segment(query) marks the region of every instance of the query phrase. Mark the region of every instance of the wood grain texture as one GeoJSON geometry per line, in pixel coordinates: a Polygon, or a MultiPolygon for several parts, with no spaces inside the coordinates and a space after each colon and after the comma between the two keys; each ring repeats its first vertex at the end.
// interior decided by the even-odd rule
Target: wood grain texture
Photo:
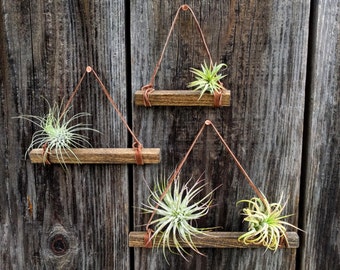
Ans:
{"type": "Polygon", "coordinates": [[[340,198],[339,194],[340,186],[340,71],[340,3],[336,1],[327,1],[323,0],[315,2],[313,6],[313,22],[310,42],[311,52],[307,103],[305,147],[304,160],[304,196],[301,222],[304,229],[307,233],[302,236],[300,255],[300,269],[340,269],[340,252],[339,248],[340,238],[340,198]]]}
{"type": "MultiPolygon", "coordinates": [[[[208,94],[204,94],[200,99],[200,93],[196,93],[191,90],[157,90],[152,92],[149,96],[149,100],[152,106],[205,106],[214,107],[214,95],[208,94]]],[[[222,93],[221,102],[220,106],[230,106],[230,91],[225,89],[222,93]]],[[[144,94],[142,90],[135,91],[135,105],[140,106],[145,106],[143,96],[144,94]]]]}
{"type": "MultiPolygon", "coordinates": [[[[57,156],[54,150],[48,155],[48,161],[51,163],[60,163],[60,159],[65,164],[136,164],[136,151],[132,148],[79,148],[75,149],[72,149],[72,152],[65,150],[60,152],[57,156]],[[62,160],[60,155],[62,155],[62,160]]],[[[144,164],[155,164],[160,162],[160,148],[144,148],[140,151],[142,156],[144,164]]],[[[33,149],[29,154],[30,159],[32,163],[45,163],[43,156],[44,150],[42,149],[33,149]]]]}
{"type": "MultiPolygon", "coordinates": [[[[137,209],[150,195],[142,180],[143,178],[152,189],[157,179],[166,179],[182,159],[199,129],[206,119],[212,120],[253,180],[271,201],[278,201],[282,191],[285,198],[289,198],[285,214],[295,213],[288,221],[297,225],[300,188],[300,177],[303,130],[309,11],[309,1],[245,1],[241,0],[225,1],[203,1],[187,1],[196,14],[206,38],[214,61],[228,64],[227,75],[222,81],[224,86],[232,92],[231,106],[216,109],[207,107],[192,108],[184,107],[134,107],[133,129],[143,138],[162,149],[162,162],[158,168],[136,168],[134,191],[134,231],[140,230],[140,226],[146,223],[149,217],[137,209]]],[[[242,176],[212,130],[206,130],[186,162],[181,173],[181,181],[185,182],[192,177],[196,179],[201,175],[208,183],[206,192],[222,184],[215,194],[216,206],[212,208],[207,217],[199,222],[202,227],[222,226],[224,231],[242,231],[244,227],[236,201],[254,196],[242,176]]],[[[130,2],[131,16],[131,34],[132,92],[136,91],[148,83],[165,42],[173,18],[182,1],[170,1],[164,2],[135,0],[130,2]]],[[[283,250],[273,253],[249,249],[205,249],[206,257],[191,253],[190,262],[167,252],[170,268],[166,263],[161,253],[152,252],[146,249],[134,248],[135,269],[295,269],[296,249],[283,250]]],[[[181,12],[154,84],[157,89],[183,89],[192,80],[189,67],[198,67],[207,57],[191,16],[181,12]]]]}
{"type": "MultiPolygon", "coordinates": [[[[0,0],[0,156],[0,269],[158,269],[235,269],[250,270],[339,268],[339,173],[339,111],[340,7],[338,1],[272,0],[188,0],[202,27],[214,62],[222,62],[229,65],[222,83],[233,92],[230,106],[220,108],[200,107],[135,107],[132,101],[133,94],[149,81],[164,44],[175,12],[184,1],[124,0],[83,1],[0,0]],[[285,214],[296,214],[287,220],[307,231],[299,235],[302,243],[298,249],[281,249],[274,253],[260,249],[226,249],[202,248],[203,256],[193,253],[187,261],[173,254],[167,254],[171,265],[166,264],[162,253],[149,249],[128,247],[129,231],[141,231],[149,217],[142,214],[139,208],[147,199],[156,179],[167,178],[184,156],[199,129],[206,119],[212,120],[251,177],[272,203],[279,200],[282,190],[288,201],[285,214]],[[160,147],[162,158],[160,165],[135,166],[107,164],[72,166],[66,171],[59,166],[42,166],[33,164],[25,158],[25,152],[37,127],[14,117],[24,114],[43,116],[49,109],[44,97],[51,103],[67,100],[88,65],[95,69],[144,147],[160,147]]],[[[234,206],[238,200],[251,198],[254,194],[214,133],[206,129],[184,166],[180,178],[182,182],[202,176],[208,183],[205,193],[223,184],[215,193],[215,206],[198,225],[208,227],[221,226],[224,231],[236,232],[245,230],[239,208],[234,206]]],[[[157,89],[183,89],[193,79],[189,69],[208,59],[191,15],[183,11],[179,18],[155,81],[157,89]]],[[[102,133],[86,134],[95,148],[126,147],[131,144],[131,138],[92,75],[86,77],[72,104],[70,114],[86,111],[92,114],[86,121],[102,133]]]]}
{"type": "MultiPolygon", "coordinates": [[[[193,237],[192,240],[197,248],[257,248],[264,247],[261,245],[256,245],[252,244],[246,245],[242,242],[238,241],[238,238],[245,232],[207,232],[203,235],[198,237],[193,237]]],[[[129,232],[129,247],[138,247],[145,248],[145,232],[129,232]]],[[[287,232],[287,238],[289,245],[280,245],[279,249],[280,248],[299,248],[299,235],[295,232],[287,232]]],[[[182,247],[189,247],[184,241],[178,240],[182,247]]],[[[159,237],[154,240],[154,243],[159,243],[161,237],[159,237]]],[[[175,247],[174,243],[170,240],[169,244],[171,247],[175,247]]]]}
{"type": "MultiPolygon", "coordinates": [[[[99,165],[69,166],[67,173],[59,166],[37,166],[24,158],[34,132],[38,129],[30,123],[11,118],[19,115],[26,114],[43,116],[48,111],[48,107],[42,96],[52,103],[68,99],[87,66],[91,65],[100,77],[123,114],[127,115],[126,89],[125,12],[124,1],[69,1],[65,0],[49,1],[36,0],[32,1],[6,1],[0,0],[0,89],[0,135],[0,151],[3,161],[0,167],[1,206],[0,223],[0,269],[129,269],[130,265],[128,244],[129,214],[128,171],[127,165],[99,165]]],[[[86,121],[94,128],[100,130],[101,134],[87,134],[93,147],[127,147],[129,136],[117,115],[103,94],[95,78],[87,75],[71,106],[70,115],[84,111],[92,114],[86,121]]]]}

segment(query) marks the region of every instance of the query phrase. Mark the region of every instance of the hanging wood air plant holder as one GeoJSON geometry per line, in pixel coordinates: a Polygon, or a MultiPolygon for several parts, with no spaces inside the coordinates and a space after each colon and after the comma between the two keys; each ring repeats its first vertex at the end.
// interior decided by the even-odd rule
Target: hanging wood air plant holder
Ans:
{"type": "Polygon", "coordinates": [[[45,147],[41,148],[33,149],[29,152],[29,156],[32,163],[45,163],[50,164],[50,163],[73,164],[128,164],[130,163],[139,165],[156,163],[160,163],[160,148],[144,148],[128,125],[108,91],[92,67],[88,66],[85,71],[72,94],[59,116],[59,120],[63,118],[64,114],[67,112],[74,97],[79,89],[84,78],[87,73],[92,73],[95,77],[108,100],[133,138],[133,144],[132,148],[82,148],[60,149],[57,153],[55,149],[52,149],[47,152],[45,147]]]}
{"type": "MultiPolygon", "coordinates": [[[[151,78],[149,84],[143,86],[141,90],[136,91],[135,96],[135,104],[139,106],[151,107],[152,106],[208,106],[213,107],[230,106],[230,91],[223,87],[222,83],[218,80],[223,76],[216,74],[214,74],[221,77],[215,77],[214,87],[210,87],[211,83],[209,83],[209,88],[205,88],[205,90],[200,93],[192,90],[155,90],[154,87],[155,79],[163,58],[167,46],[180,12],[181,10],[185,11],[189,10],[191,13],[197,26],[199,32],[209,59],[209,67],[204,63],[202,67],[205,67],[210,74],[213,68],[217,68],[213,64],[212,58],[199,23],[192,9],[187,5],[183,5],[178,9],[173,21],[160,57],[157,63],[151,78]],[[214,94],[204,93],[207,89],[211,89],[210,91],[214,94]]],[[[220,68],[225,65],[219,64],[220,68]]]]}
{"type": "MultiPolygon", "coordinates": [[[[275,249],[268,245],[254,241],[246,241],[242,238],[246,237],[250,233],[240,232],[206,231],[201,234],[195,235],[190,235],[191,242],[184,241],[180,236],[176,242],[173,237],[170,237],[168,241],[164,241],[170,250],[173,247],[177,248],[176,253],[179,245],[181,249],[178,253],[183,256],[181,252],[182,248],[191,248],[196,252],[200,253],[196,248],[253,248],[266,247],[275,251],[278,248],[299,248],[299,237],[297,233],[293,231],[284,231],[284,235],[281,236],[275,244],[275,249]]],[[[183,165],[206,126],[211,126],[223,144],[227,151],[231,156],[242,173],[250,186],[261,201],[267,202],[267,200],[260,190],[256,186],[250,178],[219,132],[210,120],[206,120],[196,136],[188,151],[176,170],[170,177],[167,185],[156,204],[149,220],[146,226],[146,231],[142,232],[134,231],[130,232],[129,237],[129,247],[136,247],[147,248],[158,247],[162,247],[164,252],[164,248],[161,243],[164,239],[164,235],[160,234],[154,235],[154,230],[150,228],[158,207],[175,181],[183,165]]],[[[282,222],[285,224],[298,229],[298,228],[286,222],[282,222]]],[[[272,204],[269,206],[275,205],[275,210],[280,203],[276,204],[272,204]]],[[[288,216],[280,216],[278,221],[288,216]]],[[[279,209],[281,214],[283,207],[279,209]]],[[[165,226],[163,229],[166,230],[165,226]]]]}

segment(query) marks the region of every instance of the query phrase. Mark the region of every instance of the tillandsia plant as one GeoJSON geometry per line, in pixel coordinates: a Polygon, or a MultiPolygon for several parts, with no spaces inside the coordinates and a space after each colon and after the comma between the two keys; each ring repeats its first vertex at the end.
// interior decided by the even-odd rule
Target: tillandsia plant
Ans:
{"type": "Polygon", "coordinates": [[[51,152],[51,150],[55,150],[56,157],[61,164],[65,165],[64,158],[65,152],[67,156],[73,155],[79,162],[79,160],[71,148],[91,146],[88,140],[88,137],[79,133],[79,132],[88,130],[100,132],[92,128],[87,124],[80,123],[72,124],[80,118],[89,116],[89,113],[83,112],[74,115],[69,118],[66,116],[69,113],[70,107],[63,111],[60,106],[56,103],[51,107],[47,100],[49,109],[48,113],[43,117],[32,115],[24,115],[18,116],[18,118],[28,120],[40,128],[39,130],[35,131],[32,137],[32,140],[26,152],[25,157],[31,149],[35,147],[44,149],[43,158],[44,164],[48,163],[48,156],[51,152]]]}
{"type": "Polygon", "coordinates": [[[286,226],[289,226],[299,230],[297,227],[283,220],[284,219],[293,215],[281,215],[287,203],[287,200],[282,206],[282,195],[278,203],[269,203],[266,197],[263,194],[262,198],[255,197],[249,200],[241,200],[236,203],[247,203],[249,207],[242,209],[242,215],[245,215],[244,221],[248,222],[248,232],[240,236],[238,240],[247,245],[249,244],[262,245],[271,250],[276,251],[284,239],[289,247],[288,239],[286,233],[286,226]]]}
{"type": "Polygon", "coordinates": [[[155,191],[150,190],[151,194],[148,200],[147,204],[143,204],[142,210],[146,213],[154,213],[157,218],[148,223],[154,226],[154,231],[149,241],[153,241],[153,246],[159,247],[162,246],[165,259],[168,260],[165,253],[166,247],[172,252],[180,255],[187,260],[186,255],[190,255],[185,249],[182,243],[184,243],[194,251],[202,255],[194,244],[193,237],[203,235],[207,235],[203,232],[213,228],[197,228],[192,224],[207,214],[212,204],[212,195],[216,189],[210,192],[202,198],[195,201],[196,197],[201,193],[207,184],[202,184],[202,180],[197,180],[191,187],[187,186],[190,181],[180,187],[179,179],[177,177],[168,191],[165,182],[157,181],[155,191]],[[165,191],[164,199],[160,199],[165,191]],[[173,249],[172,245],[176,248],[173,249]]]}
{"type": "Polygon", "coordinates": [[[219,74],[220,70],[224,67],[227,67],[227,65],[222,63],[217,65],[216,63],[213,65],[208,66],[205,61],[201,66],[201,70],[193,68],[191,68],[191,72],[196,75],[195,80],[189,83],[188,86],[190,88],[194,88],[193,91],[201,91],[199,99],[201,99],[202,95],[206,92],[210,92],[212,94],[221,90],[222,86],[220,82],[220,80],[226,76],[227,75],[223,75],[219,74]]]}

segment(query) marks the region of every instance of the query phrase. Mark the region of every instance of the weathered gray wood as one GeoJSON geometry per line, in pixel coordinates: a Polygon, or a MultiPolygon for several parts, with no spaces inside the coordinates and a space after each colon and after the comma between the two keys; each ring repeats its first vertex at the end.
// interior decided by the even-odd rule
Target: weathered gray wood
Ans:
{"type": "Polygon", "coordinates": [[[312,16],[313,20],[310,44],[311,49],[310,58],[310,70],[307,101],[305,153],[303,162],[304,178],[304,196],[301,219],[304,228],[307,232],[302,238],[302,245],[300,261],[300,269],[340,269],[340,252],[339,248],[340,238],[339,230],[340,226],[340,198],[339,194],[340,188],[340,146],[339,142],[340,126],[340,26],[340,1],[331,1],[321,0],[314,3],[312,16]]]}
{"type": "MultiPolygon", "coordinates": [[[[225,62],[229,67],[223,83],[231,92],[231,108],[134,108],[130,97],[144,85],[148,83],[165,41],[173,16],[182,1],[122,1],[40,1],[0,0],[0,153],[2,160],[0,167],[0,269],[130,269],[226,269],[295,269],[296,261],[298,269],[332,269],[339,265],[338,241],[339,205],[339,70],[340,48],[339,5],[337,1],[304,1],[188,0],[203,28],[214,62],[225,62]],[[296,226],[301,212],[302,241],[297,253],[294,249],[279,250],[275,253],[256,249],[202,249],[206,257],[195,254],[187,262],[178,256],[169,254],[170,267],[165,261],[161,252],[138,248],[128,249],[129,220],[134,220],[130,229],[144,231],[140,226],[149,219],[137,209],[149,196],[145,182],[152,187],[156,178],[167,177],[183,157],[199,128],[208,117],[213,121],[252,178],[271,201],[278,200],[282,191],[289,199],[285,213],[296,213],[288,220],[296,226]],[[88,64],[93,66],[125,116],[133,112],[133,128],[145,147],[162,147],[162,162],[160,166],[136,167],[133,174],[128,174],[127,165],[98,165],[70,166],[66,173],[61,167],[33,165],[23,157],[36,127],[12,117],[22,114],[42,115],[48,111],[42,95],[52,102],[68,97],[88,64]],[[309,41],[310,73],[307,77],[307,96],[305,90],[309,19],[311,9],[312,26],[309,41]],[[125,2],[131,6],[131,29],[125,29],[125,2]],[[125,34],[131,32],[131,59],[127,59],[126,49],[125,34]],[[129,216],[129,196],[133,196],[135,206],[133,216],[129,216]],[[302,159],[303,130],[305,130],[305,151],[302,159]],[[125,68],[131,63],[131,83],[125,68]],[[304,196],[300,202],[300,185],[304,196]],[[300,168],[304,174],[300,184],[300,168]]],[[[200,222],[202,226],[222,226],[225,231],[245,230],[235,202],[254,195],[212,131],[206,130],[184,167],[180,179],[198,178],[203,172],[208,183],[207,192],[222,183],[215,196],[216,206],[212,208],[207,218],[200,222]]],[[[183,12],[180,17],[155,83],[158,89],[183,89],[192,78],[188,67],[198,67],[206,56],[192,18],[183,12]]],[[[87,76],[73,104],[72,112],[88,111],[94,115],[87,120],[103,134],[89,134],[93,147],[125,147],[130,145],[126,130],[109,104],[92,76],[87,76]]]]}
{"type": "MultiPolygon", "coordinates": [[[[217,109],[207,108],[146,108],[140,107],[134,108],[134,130],[149,143],[159,145],[162,150],[162,162],[159,168],[139,168],[135,169],[134,204],[137,208],[134,213],[135,232],[144,229],[139,226],[146,223],[149,217],[142,214],[138,207],[147,200],[149,192],[142,179],[152,187],[157,178],[166,178],[183,157],[197,132],[207,118],[213,121],[254,181],[267,196],[270,201],[278,201],[282,192],[289,199],[285,213],[296,213],[288,221],[297,225],[299,199],[304,107],[304,94],[306,75],[308,24],[310,6],[308,1],[242,1],[202,1],[187,1],[195,11],[207,40],[214,62],[225,62],[228,66],[227,76],[222,82],[231,92],[231,106],[217,109]]],[[[240,231],[243,226],[239,208],[234,206],[237,201],[254,195],[212,130],[207,130],[188,159],[181,174],[182,182],[192,177],[197,178],[203,173],[208,184],[207,191],[223,183],[215,196],[216,205],[205,219],[200,222],[203,227],[222,226],[224,231],[240,231]]],[[[148,83],[165,42],[174,14],[183,1],[147,1],[135,0],[131,2],[131,32],[132,92],[136,91],[148,83]]],[[[192,80],[189,67],[198,67],[206,57],[202,44],[193,21],[189,13],[181,13],[155,81],[156,89],[182,89],[192,80]]],[[[267,252],[263,255],[263,250],[207,249],[205,257],[194,254],[187,262],[178,256],[169,253],[168,258],[172,269],[295,269],[296,250],[281,250],[275,253],[267,252]]],[[[161,252],[156,253],[146,249],[135,248],[135,269],[169,269],[161,252]]]]}
{"type": "MultiPolygon", "coordinates": [[[[193,237],[192,240],[197,248],[259,248],[264,246],[260,245],[251,244],[245,245],[242,241],[238,241],[238,238],[245,232],[206,232],[205,234],[198,237],[193,237]]],[[[138,247],[145,248],[145,232],[129,232],[129,247],[138,247]]],[[[295,232],[287,232],[288,245],[280,245],[279,248],[299,248],[299,235],[295,232]]],[[[189,247],[185,242],[178,239],[182,247],[189,247]]],[[[169,245],[173,247],[175,246],[174,242],[170,238],[169,245]]],[[[155,239],[155,243],[160,243],[160,235],[155,239]]],[[[159,248],[162,248],[161,244],[159,248]]],[[[154,245],[157,247],[157,244],[154,245]]]]}
{"type": "MultiPolygon", "coordinates": [[[[24,121],[11,118],[23,114],[42,115],[47,112],[47,106],[41,96],[45,97],[50,103],[54,101],[61,102],[63,97],[68,98],[88,65],[92,66],[103,81],[123,114],[127,115],[126,89],[124,1],[67,1],[63,0],[51,1],[34,0],[30,1],[15,1],[0,0],[0,93],[1,97],[0,110],[0,152],[3,161],[0,166],[1,207],[0,222],[0,269],[130,269],[128,242],[129,217],[128,174],[127,165],[99,165],[69,166],[67,173],[59,166],[49,166],[33,165],[24,155],[36,127],[24,121]]],[[[87,76],[73,103],[70,114],[85,111],[93,114],[87,121],[103,134],[88,133],[91,143],[94,147],[127,147],[129,142],[126,129],[103,94],[94,77],[87,76]]]]}

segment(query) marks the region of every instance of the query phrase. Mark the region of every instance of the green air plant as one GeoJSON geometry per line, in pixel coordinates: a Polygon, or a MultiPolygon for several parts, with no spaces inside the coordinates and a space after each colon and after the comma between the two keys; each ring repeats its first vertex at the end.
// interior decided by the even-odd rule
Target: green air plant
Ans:
{"type": "Polygon", "coordinates": [[[287,200],[282,206],[282,195],[278,203],[269,203],[266,197],[263,194],[262,198],[255,197],[249,200],[241,200],[236,203],[248,203],[248,207],[242,210],[242,215],[245,215],[244,221],[248,222],[248,231],[237,239],[247,245],[248,244],[263,245],[268,249],[276,251],[279,247],[282,240],[286,241],[287,245],[289,245],[285,226],[289,226],[299,230],[297,227],[283,220],[284,219],[293,215],[281,215],[287,203],[287,200]]]}
{"type": "Polygon", "coordinates": [[[168,191],[165,182],[161,183],[157,181],[155,191],[150,190],[151,194],[147,204],[143,204],[142,210],[146,213],[155,213],[156,218],[149,223],[154,226],[154,231],[149,241],[153,241],[153,246],[159,247],[162,246],[165,259],[167,260],[165,253],[166,247],[172,252],[180,255],[187,260],[186,255],[190,255],[181,244],[184,243],[196,252],[202,255],[194,244],[193,237],[203,235],[207,235],[203,232],[213,228],[197,228],[191,223],[196,223],[198,219],[204,217],[208,212],[212,203],[212,196],[214,189],[202,198],[195,201],[194,200],[203,190],[207,184],[202,184],[202,180],[197,180],[190,188],[188,185],[189,181],[180,188],[179,180],[177,177],[168,191]],[[167,190],[162,200],[160,199],[165,191],[167,190]]]}
{"type": "Polygon", "coordinates": [[[80,118],[89,116],[89,113],[83,112],[76,114],[69,118],[67,116],[71,107],[62,112],[61,107],[56,103],[51,107],[47,101],[49,108],[48,114],[43,117],[32,115],[24,115],[18,116],[18,118],[28,120],[40,128],[40,129],[34,132],[31,143],[28,148],[25,155],[33,148],[35,147],[44,149],[43,158],[44,164],[48,162],[48,156],[51,152],[51,150],[55,150],[56,157],[61,164],[65,166],[64,157],[65,153],[68,156],[72,155],[79,161],[72,148],[91,146],[87,136],[79,134],[78,132],[89,130],[98,132],[97,130],[90,128],[88,124],[79,123],[73,124],[72,123],[80,118]]]}
{"type": "Polygon", "coordinates": [[[189,83],[188,86],[190,88],[194,88],[193,91],[201,91],[199,99],[201,99],[202,95],[206,92],[211,92],[209,93],[214,94],[214,92],[220,92],[223,87],[219,81],[227,75],[223,75],[219,74],[220,70],[224,67],[227,67],[227,65],[222,63],[217,65],[218,64],[208,66],[205,61],[201,66],[201,70],[193,68],[191,68],[191,72],[196,75],[195,80],[189,83]]]}

